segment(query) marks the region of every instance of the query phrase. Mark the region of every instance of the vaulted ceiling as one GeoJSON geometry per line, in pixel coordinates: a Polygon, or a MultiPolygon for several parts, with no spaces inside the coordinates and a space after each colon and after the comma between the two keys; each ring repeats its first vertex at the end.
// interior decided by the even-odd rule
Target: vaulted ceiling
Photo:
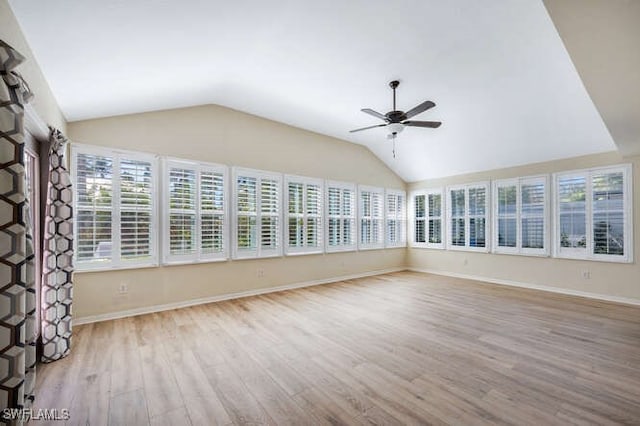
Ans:
{"type": "Polygon", "coordinates": [[[613,150],[616,146],[584,86],[541,0],[441,1],[433,0],[265,1],[249,0],[230,2],[193,0],[175,1],[11,0],[11,6],[68,121],[208,103],[218,104],[367,146],[406,182],[613,150]],[[348,130],[378,123],[359,109],[367,107],[384,113],[391,109],[391,92],[386,83],[399,78],[398,107],[404,111],[429,98],[438,105],[414,119],[443,121],[439,129],[407,128],[396,140],[396,158],[383,128],[352,134],[348,130]]]}

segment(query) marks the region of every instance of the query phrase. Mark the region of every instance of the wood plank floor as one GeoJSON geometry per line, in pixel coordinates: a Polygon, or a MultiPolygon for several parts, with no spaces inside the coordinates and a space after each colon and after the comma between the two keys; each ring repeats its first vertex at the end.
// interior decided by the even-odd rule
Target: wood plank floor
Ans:
{"type": "Polygon", "coordinates": [[[70,408],[71,424],[156,425],[269,424],[532,424],[640,424],[640,308],[418,273],[402,272],[75,327],[73,354],[63,360],[38,367],[36,408],[70,408]]]}

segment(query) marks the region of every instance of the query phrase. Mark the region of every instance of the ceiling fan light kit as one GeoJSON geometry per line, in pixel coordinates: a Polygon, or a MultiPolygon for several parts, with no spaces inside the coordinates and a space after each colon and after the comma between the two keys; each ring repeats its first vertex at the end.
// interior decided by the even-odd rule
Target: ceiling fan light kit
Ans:
{"type": "MultiPolygon", "coordinates": [[[[396,90],[400,83],[398,80],[392,80],[389,85],[393,91],[393,110],[383,114],[369,108],[365,108],[361,110],[363,112],[385,121],[385,123],[356,129],[349,131],[352,133],[380,127],[387,127],[389,131],[388,138],[394,141],[397,135],[403,131],[406,126],[412,127],[433,128],[438,128],[443,123],[434,121],[414,121],[408,120],[411,118],[434,107],[435,103],[429,100],[425,101],[406,112],[396,109],[396,90]]],[[[395,156],[395,148],[394,150],[394,158],[395,156]]]]}

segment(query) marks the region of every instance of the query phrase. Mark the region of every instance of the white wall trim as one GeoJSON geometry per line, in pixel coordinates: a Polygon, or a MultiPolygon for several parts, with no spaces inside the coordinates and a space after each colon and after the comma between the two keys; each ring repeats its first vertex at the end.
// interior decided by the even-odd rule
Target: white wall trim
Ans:
{"type": "Polygon", "coordinates": [[[313,286],[378,275],[402,271],[406,271],[408,268],[399,267],[348,275],[308,281],[273,287],[263,288],[219,295],[177,302],[143,307],[109,313],[94,315],[78,318],[74,318],[72,321],[73,326],[123,318],[152,313],[216,302],[241,298],[271,293],[288,290],[313,286]]]}
{"type": "Polygon", "coordinates": [[[36,139],[43,140],[47,140],[49,132],[48,128],[46,124],[39,115],[31,104],[26,104],[24,109],[25,125],[26,130],[32,134],[36,139]]]}
{"type": "Polygon", "coordinates": [[[408,267],[407,270],[414,272],[426,273],[431,274],[458,278],[493,284],[515,287],[530,289],[586,298],[628,305],[640,306],[640,299],[628,298],[624,297],[614,296],[568,289],[550,286],[506,280],[488,277],[438,270],[408,267]]]}

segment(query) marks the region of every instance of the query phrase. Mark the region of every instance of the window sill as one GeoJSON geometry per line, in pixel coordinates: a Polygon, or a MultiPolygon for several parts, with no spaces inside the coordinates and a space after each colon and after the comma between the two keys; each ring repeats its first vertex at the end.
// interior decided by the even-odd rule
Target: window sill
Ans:
{"type": "Polygon", "coordinates": [[[446,250],[455,251],[475,252],[482,253],[490,253],[489,248],[487,247],[478,247],[456,246],[448,246],[446,250]]]}
{"type": "Polygon", "coordinates": [[[444,245],[442,244],[436,244],[416,243],[411,243],[413,244],[409,244],[408,248],[427,249],[444,250],[446,249],[444,245]]]}
{"type": "Polygon", "coordinates": [[[73,272],[82,274],[86,273],[101,272],[116,271],[127,270],[142,269],[155,268],[160,266],[157,262],[152,264],[125,265],[113,266],[106,266],[86,268],[78,267],[73,272]]]}
{"type": "Polygon", "coordinates": [[[296,252],[298,251],[284,253],[286,257],[292,257],[308,255],[315,255],[324,254],[324,250],[317,250],[315,251],[302,251],[296,252]]]}
{"type": "Polygon", "coordinates": [[[385,249],[405,248],[407,248],[407,243],[400,243],[398,244],[389,244],[385,245],[385,249]]]}
{"type": "Polygon", "coordinates": [[[228,256],[223,258],[204,259],[190,260],[164,261],[161,266],[168,266],[189,265],[196,264],[215,263],[219,263],[228,261],[229,260],[228,256]]]}
{"type": "Polygon", "coordinates": [[[231,258],[231,260],[235,261],[252,260],[264,259],[273,258],[280,258],[284,256],[281,254],[270,254],[268,255],[262,255],[258,256],[258,255],[236,256],[231,258]]]}
{"type": "Polygon", "coordinates": [[[358,246],[358,250],[360,251],[375,250],[381,250],[385,249],[384,245],[377,245],[373,246],[358,246]]]}
{"type": "Polygon", "coordinates": [[[585,261],[590,262],[615,263],[620,264],[630,264],[634,263],[632,256],[618,256],[612,255],[609,257],[597,256],[599,257],[587,256],[574,256],[567,254],[564,255],[560,254],[555,254],[554,258],[558,259],[569,260],[585,261]]]}
{"type": "Polygon", "coordinates": [[[340,253],[354,252],[358,249],[354,246],[349,246],[351,247],[347,247],[341,248],[342,247],[334,248],[327,248],[326,251],[327,254],[340,253]]]}
{"type": "Polygon", "coordinates": [[[498,249],[495,250],[491,252],[492,254],[505,255],[517,256],[532,257],[545,258],[551,257],[549,253],[545,252],[536,253],[534,252],[526,252],[508,251],[496,250],[498,249]]]}

